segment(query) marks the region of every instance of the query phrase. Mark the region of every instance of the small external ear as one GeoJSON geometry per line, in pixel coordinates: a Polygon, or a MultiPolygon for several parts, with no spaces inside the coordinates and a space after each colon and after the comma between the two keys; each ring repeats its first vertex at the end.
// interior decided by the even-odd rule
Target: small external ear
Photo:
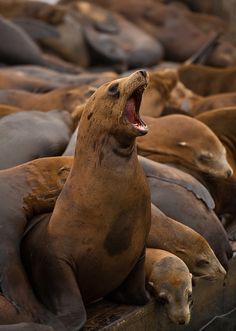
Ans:
{"type": "Polygon", "coordinates": [[[74,123],[74,127],[76,128],[78,124],[83,112],[85,107],[85,102],[84,104],[77,106],[74,110],[71,115],[74,123]]]}

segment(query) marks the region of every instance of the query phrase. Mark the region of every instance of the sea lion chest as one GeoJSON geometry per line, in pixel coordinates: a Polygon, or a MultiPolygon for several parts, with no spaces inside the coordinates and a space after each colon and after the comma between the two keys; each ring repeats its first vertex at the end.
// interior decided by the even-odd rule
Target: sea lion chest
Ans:
{"type": "Polygon", "coordinates": [[[85,304],[106,295],[118,287],[126,278],[141,256],[144,249],[150,225],[150,194],[146,180],[139,165],[135,167],[117,167],[115,172],[99,166],[93,169],[93,176],[89,176],[89,181],[84,182],[88,174],[85,170],[77,191],[73,171],[58,199],[47,229],[41,230],[41,223],[30,233],[29,243],[33,257],[32,264],[36,256],[42,256],[42,250],[46,249],[45,256],[50,252],[54,252],[55,258],[59,260],[64,259],[72,266],[85,304]],[[65,210],[67,215],[65,220],[65,210]]]}

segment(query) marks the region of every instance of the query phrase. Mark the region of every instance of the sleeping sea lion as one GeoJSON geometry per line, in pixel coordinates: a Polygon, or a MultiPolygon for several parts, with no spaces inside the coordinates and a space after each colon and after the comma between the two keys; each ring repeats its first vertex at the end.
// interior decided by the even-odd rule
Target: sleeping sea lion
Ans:
{"type": "Polygon", "coordinates": [[[74,74],[63,73],[52,70],[48,68],[38,66],[28,65],[23,65],[19,66],[13,66],[9,67],[1,68],[1,72],[4,74],[10,75],[15,72],[20,76],[26,77],[28,79],[36,79],[46,81],[53,85],[60,85],[61,87],[71,85],[80,86],[78,85],[91,84],[97,86],[101,81],[100,85],[106,82],[105,80],[107,79],[107,81],[116,79],[118,76],[115,72],[111,71],[102,72],[99,73],[87,72],[82,69],[80,73],[74,74]]]}
{"type": "Polygon", "coordinates": [[[0,88],[3,89],[20,89],[31,92],[39,93],[43,93],[48,92],[61,86],[60,84],[56,83],[51,83],[45,80],[41,80],[36,78],[37,77],[28,77],[25,75],[21,73],[11,70],[10,75],[7,70],[2,70],[1,68],[0,73],[0,88]]]}
{"type": "Polygon", "coordinates": [[[146,251],[145,267],[146,275],[146,281],[147,281],[152,294],[154,295],[155,299],[164,305],[169,319],[174,323],[182,325],[184,324],[188,324],[190,320],[190,310],[192,302],[192,276],[184,262],[176,256],[166,251],[157,249],[152,249],[148,248],[146,251]]]}
{"type": "MultiPolygon", "coordinates": [[[[90,94],[91,87],[88,85],[83,85],[81,86],[70,86],[59,88],[50,92],[42,94],[32,93],[20,90],[0,90],[0,103],[9,105],[21,108],[25,110],[29,110],[36,109],[42,111],[48,111],[54,109],[64,109],[69,112],[73,112],[76,106],[83,104],[87,100],[91,93],[90,94]]],[[[105,77],[105,82],[110,81],[110,78],[106,79],[105,77]]]]}
{"type": "Polygon", "coordinates": [[[71,115],[67,111],[57,110],[46,112],[35,111],[27,112],[23,111],[3,117],[0,121],[0,134],[1,138],[0,143],[0,169],[8,168],[40,157],[61,155],[68,143],[73,130],[73,123],[71,115]],[[13,149],[15,152],[11,153],[13,149]]]}
{"type": "MultiPolygon", "coordinates": [[[[216,32],[224,30],[225,24],[223,20],[217,17],[196,14],[186,9],[179,8],[171,4],[165,4],[159,1],[151,0],[142,1],[132,0],[126,1],[126,7],[121,2],[106,0],[91,0],[88,2],[92,2],[102,6],[107,9],[117,12],[122,15],[131,22],[135,24],[161,43],[164,47],[165,55],[165,59],[172,61],[181,62],[186,60],[192,55],[204,44],[211,38],[212,32],[216,32]],[[131,7],[133,11],[129,11],[131,7]],[[205,28],[203,32],[203,24],[205,28]]],[[[77,4],[78,0],[75,0],[73,2],[77,4]]]]}
{"type": "Polygon", "coordinates": [[[6,63],[17,64],[30,64],[43,65],[44,61],[42,57],[40,49],[37,46],[30,38],[26,33],[14,24],[0,16],[0,28],[2,41],[0,47],[0,62],[6,63]]]}
{"type": "Polygon", "coordinates": [[[158,162],[173,164],[172,163],[183,165],[187,168],[202,172],[207,174],[225,178],[232,176],[233,173],[231,168],[226,159],[226,152],[224,147],[215,134],[205,125],[196,119],[182,115],[172,115],[159,118],[144,117],[149,127],[149,134],[145,137],[140,137],[137,139],[138,153],[141,155],[158,162]]]}
{"type": "Polygon", "coordinates": [[[84,37],[91,51],[91,63],[97,65],[112,63],[119,63],[127,68],[146,67],[154,65],[162,59],[163,55],[163,48],[160,43],[142,29],[114,11],[110,11],[106,9],[99,7],[98,3],[90,3],[83,1],[74,2],[69,6],[70,10],[78,15],[79,20],[83,22],[84,37]]]}
{"type": "Polygon", "coordinates": [[[1,15],[7,18],[26,17],[34,18],[54,25],[59,24],[63,19],[65,13],[65,9],[61,6],[51,5],[45,2],[37,2],[29,0],[1,0],[0,5],[0,9],[1,15]]]}
{"type": "MultiPolygon", "coordinates": [[[[236,171],[236,107],[225,107],[227,108],[216,109],[211,111],[205,112],[195,117],[200,121],[207,125],[216,135],[220,140],[225,147],[226,148],[227,158],[228,161],[233,170],[236,171]]],[[[236,178],[236,174],[234,173],[232,178],[236,178]]]]}
{"type": "Polygon", "coordinates": [[[231,92],[233,93],[222,93],[208,96],[208,97],[201,98],[199,101],[195,102],[190,110],[190,113],[194,116],[196,116],[204,112],[216,109],[235,106],[236,102],[236,92],[231,92]]]}
{"type": "Polygon", "coordinates": [[[206,96],[223,93],[236,92],[236,82],[235,78],[236,72],[236,67],[224,68],[215,68],[207,66],[199,65],[183,65],[178,68],[179,79],[183,82],[185,86],[194,92],[202,96],[206,96]]]}
{"type": "Polygon", "coordinates": [[[197,116],[198,119],[210,127],[213,132],[217,135],[226,149],[227,155],[227,159],[234,172],[233,176],[226,180],[217,180],[214,178],[203,177],[202,180],[211,193],[215,200],[216,206],[216,212],[223,222],[225,228],[231,241],[236,239],[235,223],[236,217],[236,208],[233,197],[236,192],[236,177],[235,173],[236,169],[236,125],[236,107],[230,107],[209,111],[201,114],[197,116]]]}
{"type": "Polygon", "coordinates": [[[102,86],[93,94],[86,104],[80,123],[75,156],[72,168],[61,193],[58,198],[51,217],[43,219],[40,223],[34,225],[26,235],[22,243],[22,255],[34,288],[41,301],[60,318],[67,328],[77,330],[82,327],[86,319],[86,312],[83,303],[89,303],[112,292],[114,297],[121,302],[132,304],[145,304],[148,300],[148,296],[145,290],[144,273],[144,249],[150,226],[150,194],[144,173],[138,162],[135,144],[136,137],[147,133],[147,128],[140,118],[138,114],[142,94],[147,82],[147,74],[143,71],[138,71],[130,76],[102,86]],[[96,271],[96,282],[94,282],[94,275],[96,271]]]}
{"type": "Polygon", "coordinates": [[[175,219],[170,218],[160,211],[153,203],[151,206],[151,227],[147,242],[147,247],[152,248],[165,250],[177,256],[184,261],[190,271],[194,276],[206,279],[215,279],[224,278],[226,273],[224,268],[222,266],[207,242],[201,235],[189,227],[174,220],[175,219]]]}
{"type": "Polygon", "coordinates": [[[222,225],[213,210],[214,206],[214,201],[205,187],[193,177],[183,172],[178,169],[143,158],[139,158],[148,180],[151,193],[151,197],[152,203],[168,216],[192,228],[204,237],[208,242],[222,265],[226,270],[228,267],[228,261],[232,256],[232,250],[228,241],[227,235],[222,225]]]}
{"type": "Polygon", "coordinates": [[[159,117],[164,108],[168,102],[170,96],[178,81],[178,77],[176,71],[172,69],[160,69],[158,70],[150,71],[149,75],[150,77],[150,81],[147,88],[144,93],[142,102],[141,107],[141,113],[146,116],[159,117]]]}

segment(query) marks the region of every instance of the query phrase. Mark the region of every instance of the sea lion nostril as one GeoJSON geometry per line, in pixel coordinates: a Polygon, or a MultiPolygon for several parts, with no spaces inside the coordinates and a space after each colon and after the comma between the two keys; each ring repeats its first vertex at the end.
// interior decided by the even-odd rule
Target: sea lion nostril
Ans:
{"type": "Polygon", "coordinates": [[[226,173],[227,177],[231,177],[233,175],[233,171],[234,170],[230,169],[229,170],[228,169],[226,173]]]}
{"type": "Polygon", "coordinates": [[[141,75],[145,78],[147,78],[147,72],[145,70],[141,70],[139,71],[141,75]]]}
{"type": "Polygon", "coordinates": [[[185,324],[185,320],[179,320],[178,324],[180,325],[184,325],[185,324]]]}

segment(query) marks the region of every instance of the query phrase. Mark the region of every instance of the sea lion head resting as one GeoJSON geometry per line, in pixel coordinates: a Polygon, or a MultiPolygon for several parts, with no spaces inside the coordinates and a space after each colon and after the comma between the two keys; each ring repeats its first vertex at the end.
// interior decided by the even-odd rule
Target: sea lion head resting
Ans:
{"type": "Polygon", "coordinates": [[[147,276],[148,286],[156,299],[165,306],[166,311],[169,318],[172,322],[181,325],[190,323],[190,310],[192,303],[192,275],[189,271],[185,263],[178,257],[166,251],[153,249],[147,249],[146,254],[145,268],[147,272],[147,276]]]}
{"type": "Polygon", "coordinates": [[[187,169],[204,173],[216,177],[227,178],[233,175],[233,171],[226,159],[226,151],[223,145],[214,133],[205,125],[196,119],[181,115],[171,115],[156,119],[148,117],[143,117],[149,128],[149,134],[145,137],[141,137],[137,139],[138,148],[139,154],[158,162],[171,163],[177,164],[187,169]]]}
{"type": "Polygon", "coordinates": [[[147,245],[148,248],[154,248],[168,251],[177,256],[184,261],[190,271],[194,276],[203,278],[209,280],[221,279],[225,277],[226,273],[225,269],[222,266],[208,243],[199,233],[187,226],[165,215],[162,211],[152,204],[151,207],[151,227],[148,238],[147,245]]]}
{"type": "MultiPolygon", "coordinates": [[[[91,129],[91,135],[93,136],[95,130],[100,132],[99,136],[105,139],[110,139],[114,146],[113,152],[117,153],[122,156],[126,156],[131,155],[134,148],[134,141],[137,136],[145,135],[149,129],[139,116],[139,110],[143,92],[147,85],[148,81],[148,76],[146,72],[140,70],[125,78],[115,80],[109,83],[102,85],[89,99],[84,108],[83,115],[82,114],[84,126],[80,129],[78,138],[82,139],[86,132],[91,129]],[[102,133],[109,132],[110,134],[105,137],[102,133]],[[119,143],[117,148],[117,143],[113,143],[114,140],[119,143]],[[100,106],[98,110],[98,102],[100,106]],[[114,125],[114,121],[116,121],[116,125],[114,125]],[[102,119],[102,126],[101,123],[101,117],[102,119]]],[[[96,143],[93,141],[94,149],[96,149],[96,143]]],[[[103,141],[101,145],[104,145],[106,141],[103,141]]],[[[80,147],[77,152],[81,153],[80,147]]],[[[95,140],[91,136],[91,141],[95,140]]]]}

